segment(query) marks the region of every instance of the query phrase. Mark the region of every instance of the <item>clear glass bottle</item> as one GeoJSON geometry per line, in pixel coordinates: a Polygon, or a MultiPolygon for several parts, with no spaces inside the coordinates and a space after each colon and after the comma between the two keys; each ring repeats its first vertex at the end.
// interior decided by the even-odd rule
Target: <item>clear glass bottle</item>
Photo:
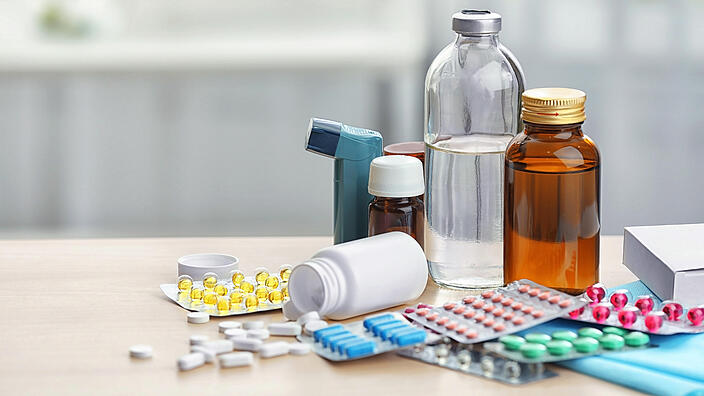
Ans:
{"type": "Polygon", "coordinates": [[[457,35],[454,41],[442,50],[432,63],[426,76],[425,103],[426,185],[425,206],[426,210],[425,249],[431,276],[440,285],[461,288],[487,288],[503,285],[503,184],[504,152],[509,142],[521,128],[519,116],[520,96],[524,86],[523,73],[516,59],[499,41],[498,34],[501,29],[501,15],[487,11],[465,10],[453,15],[452,26],[457,35]]]}
{"type": "Polygon", "coordinates": [[[526,91],[523,95],[523,119],[526,129],[514,138],[506,151],[505,190],[504,279],[507,283],[518,279],[527,278],[549,287],[573,294],[580,294],[589,286],[599,281],[600,189],[600,157],[596,144],[582,132],[582,124],[585,120],[584,105],[586,97],[582,91],[563,88],[541,88],[526,91]]]}

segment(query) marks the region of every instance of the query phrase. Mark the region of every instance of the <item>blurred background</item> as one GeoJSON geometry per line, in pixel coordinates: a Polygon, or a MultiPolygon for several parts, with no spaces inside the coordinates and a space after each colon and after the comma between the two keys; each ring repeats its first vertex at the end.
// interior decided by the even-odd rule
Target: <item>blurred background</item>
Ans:
{"type": "Polygon", "coordinates": [[[704,0],[572,1],[568,0],[482,1],[356,0],[352,2],[315,0],[280,1],[164,0],[0,0],[0,237],[39,237],[225,235],[328,235],[332,233],[332,160],[303,151],[303,140],[309,117],[318,116],[381,131],[386,143],[422,139],[424,76],[433,57],[452,40],[451,13],[464,8],[487,8],[504,15],[502,41],[518,57],[526,73],[527,87],[562,86],[582,89],[588,94],[585,130],[598,144],[602,154],[602,233],[621,234],[623,226],[704,221],[704,163],[699,156],[704,150],[704,0]]]}

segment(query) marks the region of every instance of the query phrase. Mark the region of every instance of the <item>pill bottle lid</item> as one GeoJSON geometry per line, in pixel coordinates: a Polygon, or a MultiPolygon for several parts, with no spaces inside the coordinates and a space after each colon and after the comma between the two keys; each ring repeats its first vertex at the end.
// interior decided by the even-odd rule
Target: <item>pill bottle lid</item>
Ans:
{"type": "Polygon", "coordinates": [[[452,28],[456,33],[463,34],[485,34],[498,33],[501,29],[501,15],[487,10],[480,10],[466,9],[456,13],[452,17],[452,28]]]}
{"type": "Polygon", "coordinates": [[[424,194],[424,188],[423,169],[421,161],[416,158],[408,156],[397,156],[384,156],[375,158],[370,165],[370,169],[368,191],[371,195],[382,197],[397,198],[418,196],[424,194]]]}
{"type": "Polygon", "coordinates": [[[585,108],[586,94],[582,91],[576,89],[566,88],[537,88],[526,90],[522,95],[522,119],[526,122],[551,125],[562,125],[585,122],[585,108]]]}

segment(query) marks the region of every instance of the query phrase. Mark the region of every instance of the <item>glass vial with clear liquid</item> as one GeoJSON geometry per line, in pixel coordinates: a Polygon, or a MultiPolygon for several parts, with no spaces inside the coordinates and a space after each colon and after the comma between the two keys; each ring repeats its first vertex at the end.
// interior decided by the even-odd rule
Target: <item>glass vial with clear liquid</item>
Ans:
{"type": "Polygon", "coordinates": [[[505,164],[505,178],[504,279],[506,283],[525,278],[571,294],[580,294],[589,286],[599,281],[600,189],[600,156],[596,144],[582,132],[582,124],[585,120],[584,107],[586,96],[582,91],[564,88],[541,88],[524,91],[522,116],[526,129],[516,136],[507,148],[505,164]]]}
{"type": "Polygon", "coordinates": [[[457,34],[454,40],[438,54],[428,70],[425,85],[425,142],[426,146],[425,247],[430,273],[434,281],[443,286],[459,288],[490,288],[503,285],[503,188],[504,152],[509,142],[521,128],[519,116],[521,95],[524,85],[523,73],[517,60],[499,41],[498,33],[501,29],[501,16],[490,11],[464,10],[453,15],[452,28],[457,34]]]}

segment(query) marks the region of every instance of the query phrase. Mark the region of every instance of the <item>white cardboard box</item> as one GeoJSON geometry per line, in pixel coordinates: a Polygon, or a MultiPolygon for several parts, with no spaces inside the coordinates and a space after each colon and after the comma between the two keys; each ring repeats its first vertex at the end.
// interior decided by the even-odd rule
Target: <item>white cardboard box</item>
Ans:
{"type": "Polygon", "coordinates": [[[664,300],[671,299],[676,300],[686,306],[704,304],[704,224],[672,225],[625,227],[624,232],[623,264],[627,267],[637,276],[659,297],[664,300]]]}

